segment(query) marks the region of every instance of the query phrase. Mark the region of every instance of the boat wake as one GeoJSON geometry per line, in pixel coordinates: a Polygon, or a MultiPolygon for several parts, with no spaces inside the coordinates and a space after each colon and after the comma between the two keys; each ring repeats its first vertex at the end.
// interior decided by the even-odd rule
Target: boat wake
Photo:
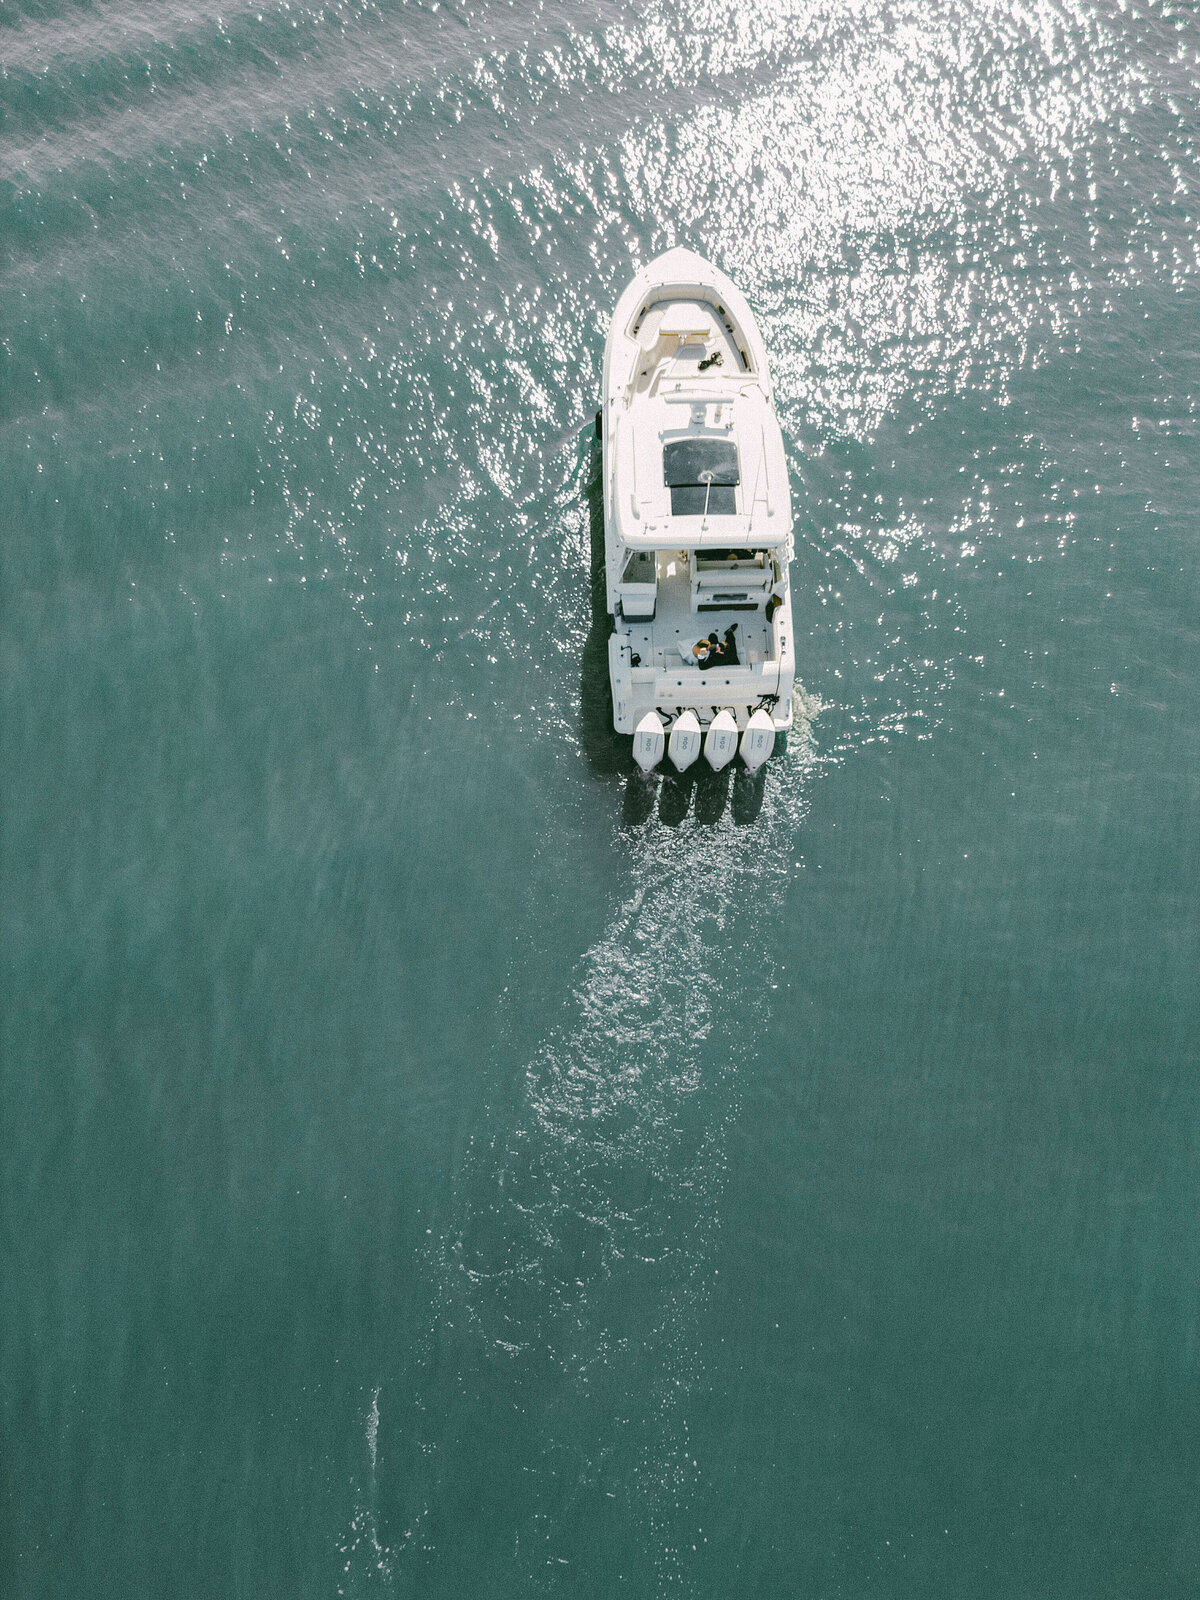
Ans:
{"type": "Polygon", "coordinates": [[[399,1577],[422,1568],[422,1593],[453,1589],[468,1505],[476,1561],[541,1585],[625,1546],[638,1571],[652,1564],[665,1587],[681,1578],[690,1487],[701,1470],[689,1438],[689,1404],[703,1387],[703,1317],[713,1284],[730,1131],[739,1113],[741,1075],[754,1069],[760,1042],[733,1025],[746,1008],[746,984],[759,986],[764,1019],[778,981],[763,931],[791,873],[789,849],[805,811],[813,744],[805,722],[773,770],[756,827],[664,824],[655,816],[620,835],[629,887],[603,935],[585,952],[557,1017],[530,1056],[513,1058],[505,1027],[490,1063],[485,1109],[460,1161],[448,1222],[430,1241],[425,1261],[434,1309],[419,1356],[404,1440],[395,1443],[411,1469],[395,1496],[398,1535],[380,1558],[399,1577]],[[448,1447],[469,1437],[474,1450],[448,1447]],[[506,1458],[489,1459],[493,1440],[506,1458]]]}
{"type": "Polygon", "coordinates": [[[342,1542],[339,1552],[343,1562],[337,1594],[356,1593],[363,1582],[391,1584],[393,1570],[389,1554],[380,1543],[378,1524],[377,1499],[378,1438],[381,1389],[373,1389],[365,1419],[364,1430],[369,1467],[366,1488],[356,1487],[356,1504],[349,1528],[342,1542]]]}

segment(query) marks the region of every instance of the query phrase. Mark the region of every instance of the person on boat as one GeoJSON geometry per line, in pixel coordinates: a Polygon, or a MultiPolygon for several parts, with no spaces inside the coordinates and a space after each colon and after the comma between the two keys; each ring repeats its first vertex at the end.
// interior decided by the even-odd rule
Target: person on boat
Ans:
{"type": "Polygon", "coordinates": [[[723,645],[719,642],[717,633],[713,631],[706,641],[700,641],[708,646],[706,654],[697,663],[702,671],[723,664],[726,659],[723,645]]]}

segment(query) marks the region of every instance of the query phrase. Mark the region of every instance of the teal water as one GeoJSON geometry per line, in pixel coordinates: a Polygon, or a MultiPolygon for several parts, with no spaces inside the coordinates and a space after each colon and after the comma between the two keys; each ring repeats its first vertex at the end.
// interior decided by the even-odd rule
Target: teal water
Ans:
{"type": "Polygon", "coordinates": [[[16,1597],[697,1596],[1182,1600],[1200,1593],[1200,1095],[1197,1074],[1200,391],[1200,16],[1193,5],[1131,0],[518,4],[17,0],[0,11],[0,579],[3,985],[0,1588],[16,1597]],[[642,782],[606,726],[602,617],[595,613],[595,410],[606,315],[636,266],[674,242],[701,249],[745,287],[768,340],[794,476],[800,725],[762,781],[642,782]]]}

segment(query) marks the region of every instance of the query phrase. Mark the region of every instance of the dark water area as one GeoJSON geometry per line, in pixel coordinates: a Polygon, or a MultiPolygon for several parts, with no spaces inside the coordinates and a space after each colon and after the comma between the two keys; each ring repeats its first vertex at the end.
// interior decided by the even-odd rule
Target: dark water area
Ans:
{"type": "Polygon", "coordinates": [[[1167,0],[591,5],[18,0],[0,10],[0,865],[2,1214],[0,1574],[11,1596],[725,1596],[1178,1600],[1200,1594],[1200,1092],[1197,1075],[1200,389],[1200,15],[1167,0]],[[762,323],[793,473],[799,721],[766,772],[640,779],[607,721],[593,419],[607,314],[637,265],[676,242],[701,250],[743,286],[762,323]]]}

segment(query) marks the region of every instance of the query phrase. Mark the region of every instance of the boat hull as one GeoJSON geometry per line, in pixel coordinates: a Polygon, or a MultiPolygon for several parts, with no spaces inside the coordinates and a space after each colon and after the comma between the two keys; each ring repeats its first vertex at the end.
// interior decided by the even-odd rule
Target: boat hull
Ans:
{"type": "Polygon", "coordinates": [[[774,405],[765,347],[749,304],[728,278],[693,252],[674,249],[641,270],[619,299],[606,340],[601,409],[596,422],[602,443],[606,599],[613,626],[608,649],[614,729],[630,736],[652,712],[668,734],[684,715],[704,733],[724,711],[742,736],[759,713],[747,757],[761,751],[763,722],[769,717],[773,735],[790,728],[795,677],[790,578],[793,551],[789,472],[774,405]]]}

